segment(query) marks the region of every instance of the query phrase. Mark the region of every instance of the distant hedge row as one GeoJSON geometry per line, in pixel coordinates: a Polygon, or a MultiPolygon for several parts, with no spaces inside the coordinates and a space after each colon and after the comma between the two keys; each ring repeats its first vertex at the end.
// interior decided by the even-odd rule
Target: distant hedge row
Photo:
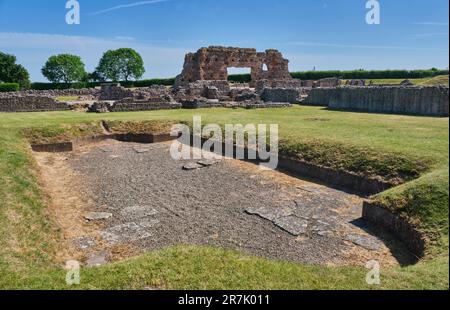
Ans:
{"type": "MultiPolygon", "coordinates": [[[[291,77],[303,80],[317,80],[332,77],[338,77],[344,79],[364,79],[368,80],[373,79],[409,79],[433,77],[440,75],[449,75],[449,70],[428,69],[430,70],[375,70],[369,71],[363,70],[341,71],[315,71],[295,72],[291,73],[291,77]]],[[[83,88],[92,88],[100,86],[103,82],[92,82],[86,83],[82,82],[68,85],[60,83],[31,83],[31,89],[40,90],[65,89],[70,88],[74,88],[78,89],[83,88]]],[[[175,82],[175,78],[169,78],[167,79],[152,79],[128,82],[120,82],[122,86],[130,88],[133,87],[148,87],[154,85],[158,85],[173,86],[175,82]]],[[[251,79],[251,74],[237,74],[235,75],[229,75],[228,80],[231,82],[250,83],[251,79]]]]}
{"type": "Polygon", "coordinates": [[[17,83],[0,83],[0,92],[8,92],[19,91],[20,87],[21,86],[17,83]]]}
{"type": "MultiPolygon", "coordinates": [[[[59,83],[31,83],[31,89],[38,90],[48,90],[65,89],[72,88],[76,89],[89,88],[93,88],[101,86],[105,82],[80,82],[76,83],[69,84],[59,83]]],[[[152,79],[137,81],[124,82],[120,82],[121,85],[128,88],[137,87],[148,87],[154,85],[159,85],[172,86],[175,82],[175,78],[171,78],[167,79],[152,79]]]]}
{"type": "Polygon", "coordinates": [[[432,77],[440,75],[448,75],[450,71],[446,70],[431,69],[429,70],[375,70],[367,71],[363,70],[341,71],[318,71],[296,72],[290,74],[295,78],[305,80],[317,80],[325,78],[336,77],[344,79],[406,79],[423,78],[432,77]]]}
{"type": "MultiPolygon", "coordinates": [[[[363,70],[341,71],[336,70],[334,71],[316,71],[296,72],[290,73],[293,78],[304,80],[319,80],[324,78],[337,77],[344,79],[364,79],[368,80],[373,79],[409,79],[433,77],[440,75],[448,75],[450,71],[446,70],[431,69],[429,70],[375,70],[369,71],[363,70]]],[[[237,75],[230,75],[227,79],[231,82],[236,82],[247,83],[251,81],[251,74],[239,74],[237,75]]]]}

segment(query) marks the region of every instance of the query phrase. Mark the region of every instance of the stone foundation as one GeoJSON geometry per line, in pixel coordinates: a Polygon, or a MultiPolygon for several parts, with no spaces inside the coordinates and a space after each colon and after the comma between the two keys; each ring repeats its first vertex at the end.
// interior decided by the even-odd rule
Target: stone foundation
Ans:
{"type": "Polygon", "coordinates": [[[260,93],[266,88],[276,88],[295,89],[299,89],[303,87],[303,83],[301,80],[295,79],[287,79],[281,80],[275,79],[277,80],[261,80],[256,82],[255,85],[256,91],[260,93]]]}
{"type": "Polygon", "coordinates": [[[306,97],[302,103],[307,105],[328,106],[331,98],[332,98],[334,91],[334,89],[328,88],[318,89],[320,88],[312,88],[314,89],[310,89],[308,96],[306,97]]]}
{"type": "Polygon", "coordinates": [[[261,96],[264,102],[271,102],[290,103],[294,103],[299,102],[300,98],[300,91],[296,89],[273,88],[265,88],[262,93],[261,96]]]}
{"type": "Polygon", "coordinates": [[[440,86],[438,87],[405,87],[395,86],[393,87],[341,87],[329,89],[312,89],[308,98],[303,102],[306,104],[327,106],[333,109],[345,109],[359,111],[381,113],[404,114],[449,117],[449,88],[440,86]]]}
{"type": "Polygon", "coordinates": [[[0,98],[0,112],[33,112],[52,111],[56,111],[69,110],[69,106],[64,103],[58,102],[54,99],[49,97],[29,96],[11,96],[9,97],[0,98]]]}
{"type": "Polygon", "coordinates": [[[341,82],[341,80],[337,78],[323,78],[325,79],[321,79],[315,82],[315,87],[322,88],[332,88],[340,86],[341,82]]]}
{"type": "Polygon", "coordinates": [[[132,103],[115,103],[111,106],[110,111],[111,112],[124,112],[143,111],[164,110],[175,109],[179,109],[181,108],[181,104],[177,103],[165,103],[157,104],[149,102],[136,102],[132,103]]]}
{"type": "Polygon", "coordinates": [[[38,97],[47,97],[54,98],[68,96],[75,96],[87,98],[98,98],[100,95],[100,89],[92,88],[86,88],[82,89],[75,89],[53,90],[30,90],[15,92],[10,92],[0,93],[0,98],[19,97],[31,96],[38,97]]]}

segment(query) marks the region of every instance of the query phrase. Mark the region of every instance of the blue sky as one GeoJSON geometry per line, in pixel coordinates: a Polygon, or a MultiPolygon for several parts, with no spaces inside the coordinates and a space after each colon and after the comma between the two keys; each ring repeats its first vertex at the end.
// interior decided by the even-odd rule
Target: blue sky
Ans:
{"type": "Polygon", "coordinates": [[[172,77],[181,72],[185,53],[205,46],[216,45],[254,47],[261,51],[270,48],[279,49],[289,59],[291,71],[341,69],[409,69],[438,67],[447,69],[449,54],[449,4],[448,0],[379,0],[381,7],[381,25],[369,25],[365,23],[366,0],[157,0],[150,1],[136,0],[78,0],[81,7],[81,25],[69,25],[65,24],[66,0],[0,0],[0,51],[15,54],[19,62],[29,69],[33,81],[45,81],[39,70],[50,55],[60,53],[72,53],[82,56],[88,70],[93,70],[104,51],[114,48],[131,47],[141,53],[146,64],[146,78],[161,77],[172,77]]]}

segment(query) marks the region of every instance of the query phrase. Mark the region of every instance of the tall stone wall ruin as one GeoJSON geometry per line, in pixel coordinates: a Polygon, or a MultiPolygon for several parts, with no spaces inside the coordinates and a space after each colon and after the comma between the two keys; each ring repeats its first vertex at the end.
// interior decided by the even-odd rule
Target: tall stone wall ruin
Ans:
{"type": "Polygon", "coordinates": [[[276,50],[267,50],[264,52],[259,52],[255,49],[249,48],[215,47],[202,48],[195,53],[186,54],[184,66],[182,73],[176,78],[175,87],[184,86],[195,81],[208,80],[222,80],[226,81],[228,78],[228,68],[234,67],[239,68],[251,68],[252,85],[260,80],[274,80],[293,79],[290,75],[288,67],[289,61],[283,58],[282,54],[276,50]]]}

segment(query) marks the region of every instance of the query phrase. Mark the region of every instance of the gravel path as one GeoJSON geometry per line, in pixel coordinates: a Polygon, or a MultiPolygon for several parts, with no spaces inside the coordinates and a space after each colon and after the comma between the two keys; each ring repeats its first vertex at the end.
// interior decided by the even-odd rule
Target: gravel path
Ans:
{"type": "Polygon", "coordinates": [[[223,160],[211,166],[192,170],[182,169],[188,164],[194,164],[198,161],[174,161],[170,156],[168,143],[147,145],[109,141],[72,152],[67,158],[68,165],[83,179],[83,188],[78,191],[95,203],[87,208],[91,212],[102,212],[102,216],[112,214],[103,219],[99,235],[110,245],[131,244],[145,251],[181,244],[207,245],[239,250],[245,253],[271,258],[312,264],[351,265],[364,265],[368,260],[377,259],[387,261],[390,265],[396,262],[389,250],[380,240],[354,225],[354,221],[361,217],[362,199],[327,187],[293,178],[278,172],[264,172],[255,165],[234,160],[223,160]]]}

